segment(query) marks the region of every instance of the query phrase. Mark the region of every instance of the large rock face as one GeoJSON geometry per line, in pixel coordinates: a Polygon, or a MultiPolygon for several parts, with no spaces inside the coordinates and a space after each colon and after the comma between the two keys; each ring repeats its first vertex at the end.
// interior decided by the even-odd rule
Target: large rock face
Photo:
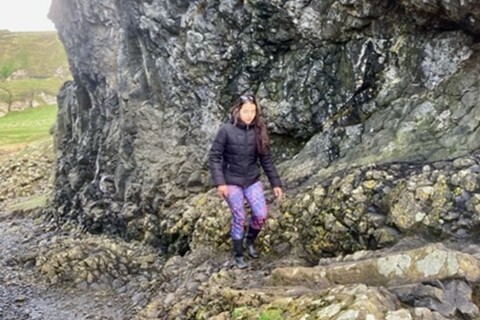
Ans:
{"type": "Polygon", "coordinates": [[[179,253],[207,243],[221,246],[228,237],[228,211],[211,190],[206,163],[210,143],[237,95],[250,90],[256,94],[272,135],[277,163],[285,182],[287,199],[267,227],[274,231],[262,240],[273,250],[285,251],[285,244],[304,249],[311,258],[391,245],[403,235],[415,230],[437,237],[468,236],[478,228],[480,214],[477,158],[468,156],[480,147],[480,100],[478,43],[480,11],[475,1],[395,1],[373,0],[271,1],[211,0],[199,1],[53,0],[50,16],[54,21],[67,51],[74,81],[66,84],[60,94],[56,141],[58,157],[54,197],[47,216],[61,223],[75,221],[91,232],[118,234],[179,253]],[[382,165],[380,170],[370,170],[372,165],[382,165]]]}

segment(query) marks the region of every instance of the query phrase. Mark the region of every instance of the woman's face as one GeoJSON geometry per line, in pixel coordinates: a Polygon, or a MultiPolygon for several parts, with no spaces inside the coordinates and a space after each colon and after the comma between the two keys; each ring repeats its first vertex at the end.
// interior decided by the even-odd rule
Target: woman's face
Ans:
{"type": "Polygon", "coordinates": [[[248,101],[242,105],[239,112],[239,117],[242,122],[248,125],[251,124],[254,119],[256,115],[256,105],[253,103],[248,101]]]}

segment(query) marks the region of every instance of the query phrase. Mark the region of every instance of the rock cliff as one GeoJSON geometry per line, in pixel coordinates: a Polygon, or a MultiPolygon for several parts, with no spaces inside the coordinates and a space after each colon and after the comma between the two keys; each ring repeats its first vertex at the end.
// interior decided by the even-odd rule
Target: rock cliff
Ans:
{"type": "MultiPolygon", "coordinates": [[[[480,145],[480,64],[478,52],[480,8],[474,1],[358,0],[288,1],[234,0],[174,1],[53,0],[51,14],[68,55],[73,81],[65,84],[60,94],[56,135],[57,161],[54,196],[45,216],[60,224],[78,224],[91,233],[114,234],[159,248],[162,252],[181,254],[206,246],[228,250],[228,211],[211,189],[206,162],[211,141],[237,95],[248,91],[255,93],[269,126],[276,162],[284,180],[287,197],[279,206],[272,205],[271,216],[261,240],[265,250],[279,255],[294,252],[312,262],[364,250],[390,247],[406,236],[417,235],[433,241],[473,241],[480,224],[480,162],[477,151],[480,145]]],[[[468,315],[478,315],[478,309],[468,306],[468,315]]]]}
{"type": "MultiPolygon", "coordinates": [[[[120,233],[126,236],[169,245],[176,236],[154,221],[177,221],[184,216],[175,209],[181,201],[187,202],[210,189],[206,161],[209,145],[235,97],[246,91],[253,91],[258,97],[273,138],[277,163],[284,178],[287,192],[302,193],[302,186],[319,184],[331,175],[353,167],[397,162],[430,163],[469,155],[479,147],[479,105],[478,28],[475,22],[480,12],[473,2],[399,1],[144,1],[133,3],[126,1],[54,1],[50,13],[67,51],[74,81],[65,85],[59,97],[60,109],[56,136],[58,156],[53,216],[60,220],[76,220],[92,232],[120,233]],[[149,221],[157,226],[152,231],[149,221]]],[[[470,192],[478,190],[475,182],[470,192]]]]}

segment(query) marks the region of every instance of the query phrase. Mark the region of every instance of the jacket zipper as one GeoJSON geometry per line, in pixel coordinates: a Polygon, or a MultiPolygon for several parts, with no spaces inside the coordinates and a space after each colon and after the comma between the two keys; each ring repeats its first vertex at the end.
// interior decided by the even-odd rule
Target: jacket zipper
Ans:
{"type": "MultiPolygon", "coordinates": [[[[245,145],[247,149],[248,147],[248,137],[249,125],[246,126],[245,135],[245,145]]],[[[247,167],[244,167],[243,185],[245,188],[247,177],[247,167]]]]}

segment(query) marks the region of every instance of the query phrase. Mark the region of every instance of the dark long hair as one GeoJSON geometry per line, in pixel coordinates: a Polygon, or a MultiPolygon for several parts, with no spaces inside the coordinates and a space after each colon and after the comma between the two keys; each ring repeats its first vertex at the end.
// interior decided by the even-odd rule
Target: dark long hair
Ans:
{"type": "Polygon", "coordinates": [[[254,95],[250,94],[239,96],[235,102],[230,112],[235,126],[240,121],[239,113],[242,107],[245,103],[250,102],[254,104],[256,109],[256,116],[252,122],[254,129],[256,133],[256,137],[257,149],[260,154],[266,154],[268,150],[269,144],[269,139],[266,125],[262,119],[260,109],[254,95]]]}

